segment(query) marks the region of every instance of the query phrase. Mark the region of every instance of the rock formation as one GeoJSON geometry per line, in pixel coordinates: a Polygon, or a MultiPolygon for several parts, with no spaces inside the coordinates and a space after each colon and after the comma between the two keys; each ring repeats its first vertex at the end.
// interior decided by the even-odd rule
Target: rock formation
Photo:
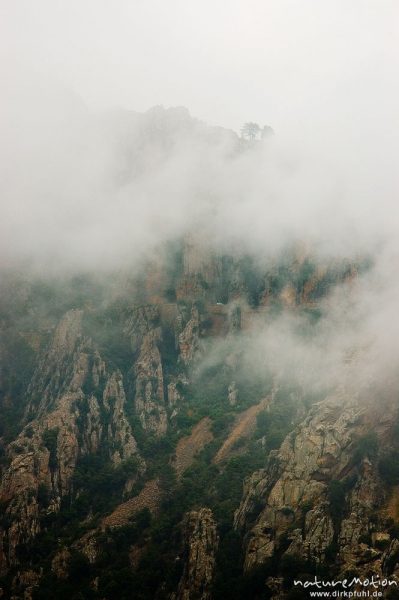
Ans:
{"type": "Polygon", "coordinates": [[[185,547],[184,554],[184,569],[182,577],[179,584],[177,594],[172,596],[177,600],[211,600],[211,588],[216,561],[215,557],[219,541],[216,525],[211,510],[206,508],[201,508],[200,510],[190,512],[185,516],[184,531],[183,535],[185,547]]]}

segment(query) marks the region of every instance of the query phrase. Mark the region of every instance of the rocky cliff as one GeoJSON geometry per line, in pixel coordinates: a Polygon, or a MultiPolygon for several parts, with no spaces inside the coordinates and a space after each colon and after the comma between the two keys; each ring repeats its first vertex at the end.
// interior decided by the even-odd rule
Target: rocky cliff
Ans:
{"type": "Polygon", "coordinates": [[[279,450],[270,454],[267,468],[256,472],[246,481],[242,501],[235,514],[235,527],[243,533],[245,550],[244,569],[250,571],[260,565],[265,565],[275,558],[293,565],[295,560],[299,573],[309,571],[309,565],[329,565],[330,570],[338,579],[350,575],[383,577],[397,575],[396,530],[386,511],[387,498],[393,493],[381,477],[381,471],[378,467],[378,456],[390,439],[398,417],[397,403],[385,402],[378,408],[355,396],[342,393],[314,405],[306,418],[286,437],[279,450]],[[369,433],[372,422],[374,433],[369,433]]]}
{"type": "Polygon", "coordinates": [[[138,453],[137,445],[125,413],[126,400],[121,371],[108,369],[91,340],[82,334],[82,310],[72,310],[66,313],[55,330],[47,351],[39,358],[37,367],[27,391],[30,400],[27,407],[25,420],[26,424],[16,439],[7,448],[8,464],[4,471],[0,489],[0,497],[5,507],[5,515],[10,524],[4,533],[8,551],[3,556],[2,570],[18,563],[17,546],[31,541],[41,530],[40,519],[41,515],[59,511],[63,497],[72,494],[74,473],[79,458],[104,451],[111,463],[115,465],[134,456],[143,470],[144,464],[138,453]]]}
{"type": "Polygon", "coordinates": [[[184,529],[184,552],[183,556],[184,566],[183,574],[179,584],[177,594],[173,594],[170,598],[178,600],[210,600],[211,596],[212,582],[214,575],[216,560],[216,552],[218,548],[219,538],[217,533],[216,524],[213,518],[212,511],[203,507],[198,511],[191,511],[185,516],[184,529]]]}
{"type": "Polygon", "coordinates": [[[327,576],[399,576],[399,485],[398,410],[394,380],[377,390],[366,378],[360,387],[351,385],[353,362],[347,361],[345,376],[317,396],[281,369],[253,368],[245,353],[260,326],[266,333],[280,315],[300,320],[304,340],[323,317],[324,303],[336,286],[349,285],[365,267],[344,260],[317,263],[308,252],[291,250],[262,266],[248,256],[224,256],[190,236],[150,260],[139,275],[123,274],[116,292],[84,278],[73,284],[16,281],[0,294],[2,358],[0,408],[1,418],[0,567],[3,598],[119,598],[195,600],[290,597],[294,577],[324,572],[327,576]]]}

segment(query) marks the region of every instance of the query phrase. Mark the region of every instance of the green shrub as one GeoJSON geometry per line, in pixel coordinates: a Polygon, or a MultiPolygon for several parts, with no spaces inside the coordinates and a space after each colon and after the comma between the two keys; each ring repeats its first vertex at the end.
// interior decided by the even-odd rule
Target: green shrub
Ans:
{"type": "Polygon", "coordinates": [[[378,464],[379,472],[383,480],[389,485],[395,485],[399,484],[399,450],[394,450],[386,454],[381,457],[378,464]]]}
{"type": "Polygon", "coordinates": [[[345,508],[345,490],[344,486],[342,482],[337,480],[333,480],[329,482],[328,493],[328,497],[330,505],[330,513],[335,524],[339,522],[342,518],[343,512],[345,508]]]}
{"type": "Polygon", "coordinates": [[[377,436],[375,432],[370,432],[360,437],[356,442],[353,455],[353,459],[355,463],[359,463],[364,457],[373,458],[377,455],[378,449],[378,440],[377,436]]]}
{"type": "Polygon", "coordinates": [[[51,470],[56,470],[58,462],[57,461],[57,443],[59,428],[51,428],[53,429],[48,429],[43,432],[42,437],[42,441],[44,446],[48,449],[50,454],[49,461],[49,466],[51,470]]]}

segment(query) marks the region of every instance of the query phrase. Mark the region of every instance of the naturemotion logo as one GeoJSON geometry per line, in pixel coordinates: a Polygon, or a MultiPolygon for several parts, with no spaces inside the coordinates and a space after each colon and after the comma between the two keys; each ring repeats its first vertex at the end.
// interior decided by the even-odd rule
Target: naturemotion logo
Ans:
{"type": "Polygon", "coordinates": [[[379,598],[383,597],[383,590],[393,586],[398,587],[398,582],[393,579],[382,578],[373,576],[369,578],[352,577],[352,579],[332,580],[324,580],[318,579],[316,575],[314,580],[294,580],[294,586],[309,590],[310,597],[319,598],[379,598]]]}

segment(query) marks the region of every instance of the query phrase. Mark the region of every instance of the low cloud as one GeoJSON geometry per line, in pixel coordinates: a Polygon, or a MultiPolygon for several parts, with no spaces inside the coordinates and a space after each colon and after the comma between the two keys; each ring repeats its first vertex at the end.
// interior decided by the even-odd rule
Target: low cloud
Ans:
{"type": "MultiPolygon", "coordinates": [[[[338,381],[344,376],[352,353],[357,354],[357,383],[396,374],[399,351],[397,330],[399,231],[397,164],[399,145],[395,122],[399,93],[394,77],[396,62],[391,25],[396,3],[383,2],[377,18],[372,3],[330,3],[327,20],[319,11],[300,10],[291,2],[271,2],[268,16],[256,1],[256,15],[269,18],[270,35],[279,52],[263,54],[263,30],[259,24],[251,38],[252,22],[247,11],[234,2],[233,22],[243,24],[247,43],[235,70],[224,69],[236,73],[236,99],[227,80],[222,103],[236,106],[234,122],[245,104],[251,113],[253,90],[262,88],[255,110],[277,133],[253,144],[243,142],[232,130],[210,126],[190,116],[186,109],[157,107],[145,112],[121,109],[103,110],[108,98],[103,84],[72,92],[70,81],[82,82],[90,69],[82,73],[66,52],[64,30],[58,20],[54,35],[37,44],[47,51],[52,45],[62,67],[59,81],[54,77],[56,60],[50,69],[37,68],[43,56],[33,53],[31,42],[43,27],[34,20],[32,27],[24,20],[25,37],[19,55],[14,42],[10,46],[13,53],[3,68],[6,90],[0,117],[1,134],[0,147],[0,268],[25,266],[45,273],[135,271],[149,254],[166,242],[193,233],[217,252],[252,254],[262,266],[294,243],[304,243],[316,260],[372,258],[373,267],[355,283],[337,288],[323,303],[323,316],[306,342],[300,332],[302,316],[285,314],[248,337],[248,356],[262,370],[262,361],[296,374],[310,383],[338,381]],[[252,80],[260,82],[246,94],[248,67],[253,65],[252,80]],[[96,97],[97,111],[88,106],[88,97],[96,97]],[[289,19],[285,19],[280,5],[288,9],[289,19]],[[343,39],[344,51],[340,50],[336,39],[343,39]],[[292,40],[300,42],[297,56],[292,40]],[[261,112],[260,101],[270,108],[261,112]]],[[[217,10],[210,32],[215,58],[223,67],[230,53],[218,49],[220,39],[231,42],[231,32],[224,29],[219,39],[217,23],[224,27],[224,11],[217,10]]],[[[89,41],[78,32],[85,63],[102,58],[90,27],[89,41]],[[98,53],[89,60],[91,47],[98,53]]],[[[198,68],[198,77],[186,85],[205,90],[219,90],[216,76],[207,76],[198,68]]],[[[171,38],[171,76],[185,53],[177,34],[171,38]]],[[[184,21],[206,23],[213,10],[207,4],[202,15],[181,12],[184,21]]],[[[157,66],[160,81],[165,83],[162,63],[150,65],[152,83],[157,66]]],[[[172,97],[161,89],[155,102],[172,97]]],[[[199,113],[209,115],[203,95],[199,113]]],[[[160,41],[153,48],[168,53],[167,46],[160,41]]],[[[18,22],[11,3],[6,15],[18,22]]],[[[85,8],[82,15],[83,26],[92,13],[85,8]]],[[[154,31],[163,30],[155,12],[154,31]]],[[[98,18],[106,22],[107,10],[102,7],[98,18]]],[[[140,48],[132,47],[136,67],[140,48]]],[[[197,67],[203,66],[203,56],[195,55],[197,67]]],[[[116,62],[119,41],[114,35],[116,62]]],[[[44,16],[52,21],[51,6],[44,16]]],[[[172,12],[163,16],[170,21],[172,12]]]]}

